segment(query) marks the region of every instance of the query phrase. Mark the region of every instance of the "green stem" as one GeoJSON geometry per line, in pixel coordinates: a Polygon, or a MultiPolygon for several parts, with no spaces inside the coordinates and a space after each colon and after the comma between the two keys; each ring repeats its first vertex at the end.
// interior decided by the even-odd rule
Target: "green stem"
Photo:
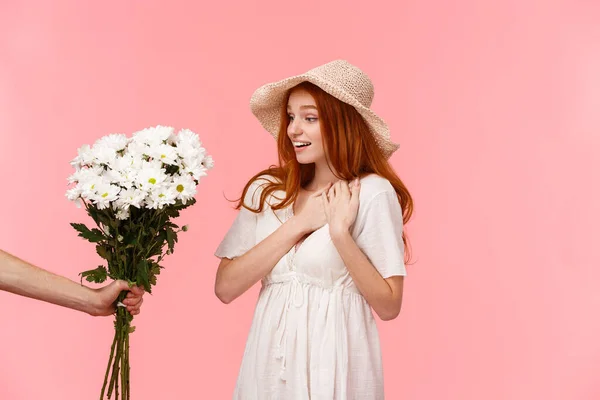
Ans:
{"type": "Polygon", "coordinates": [[[122,344],[121,342],[120,331],[119,326],[120,328],[120,322],[118,318],[115,335],[116,334],[118,338],[117,343],[117,348],[114,360],[112,367],[112,372],[108,391],[107,396],[110,400],[114,389],[116,389],[118,394],[118,386],[117,379],[119,361],[121,353],[122,344]]]}
{"type": "Polygon", "coordinates": [[[119,233],[118,232],[118,228],[116,228],[115,231],[115,236],[114,240],[115,246],[115,256],[117,260],[116,259],[117,273],[118,275],[123,276],[123,272],[124,272],[121,267],[121,262],[119,250],[119,246],[118,237],[119,233]]]}
{"type": "Polygon", "coordinates": [[[126,352],[127,354],[126,342],[128,334],[128,326],[124,325],[122,329],[123,341],[123,353],[121,357],[121,371],[122,393],[122,400],[125,400],[127,395],[127,390],[128,390],[126,382],[126,352]]]}
{"type": "Polygon", "coordinates": [[[100,397],[100,400],[103,398],[107,384],[111,365],[114,355],[115,350],[115,346],[117,342],[117,333],[115,330],[115,334],[111,349],[110,355],[107,367],[100,397]]]}
{"type": "MultiPolygon", "coordinates": [[[[128,329],[127,310],[122,307],[118,307],[116,316],[115,333],[117,337],[117,347],[113,364],[108,393],[108,398],[111,398],[114,389],[116,394],[115,398],[118,398],[118,386],[119,372],[124,344],[124,334],[123,336],[124,329],[128,329]]],[[[117,299],[117,302],[122,302],[126,295],[126,292],[122,292],[117,299]]]]}
{"type": "Polygon", "coordinates": [[[118,374],[115,381],[115,399],[118,400],[119,395],[119,391],[118,374]]]}
{"type": "Polygon", "coordinates": [[[125,353],[127,370],[126,376],[126,380],[125,384],[127,385],[127,400],[130,400],[130,373],[129,354],[129,332],[126,337],[126,355],[125,353]]]}

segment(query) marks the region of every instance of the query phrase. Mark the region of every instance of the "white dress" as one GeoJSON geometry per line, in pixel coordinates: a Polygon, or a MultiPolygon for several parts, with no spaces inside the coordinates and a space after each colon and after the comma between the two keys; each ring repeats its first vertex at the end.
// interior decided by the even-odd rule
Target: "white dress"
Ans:
{"type": "MultiPolygon", "coordinates": [[[[263,280],[234,392],[233,399],[249,400],[379,400],[384,398],[382,362],[378,332],[371,308],[353,282],[329,235],[327,224],[306,238],[297,250],[293,247],[263,280]]],[[[352,235],[357,244],[384,278],[406,274],[402,236],[402,210],[393,187],[387,179],[374,174],[361,179],[360,204],[352,235]]],[[[271,234],[293,214],[291,205],[281,210],[273,210],[267,205],[279,202],[272,195],[282,198],[283,192],[276,192],[266,199],[268,203],[259,215],[242,207],[215,254],[219,258],[234,258],[240,256],[271,234]]],[[[257,206],[266,176],[251,185],[245,198],[246,204],[257,206]]]]}

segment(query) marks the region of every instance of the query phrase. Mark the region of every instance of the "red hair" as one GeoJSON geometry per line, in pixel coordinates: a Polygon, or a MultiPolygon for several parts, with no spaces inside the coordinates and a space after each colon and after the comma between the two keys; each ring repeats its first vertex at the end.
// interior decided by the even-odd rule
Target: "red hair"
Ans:
{"type": "MultiPolygon", "coordinates": [[[[337,172],[338,179],[347,181],[373,173],[387,179],[395,189],[403,212],[403,224],[408,223],[413,211],[413,200],[406,187],[383,155],[363,118],[354,107],[337,99],[310,82],[304,82],[294,87],[306,90],[314,98],[319,114],[319,121],[328,162],[332,171],[337,172]]],[[[296,200],[300,189],[313,179],[315,171],[315,164],[298,164],[293,146],[287,135],[289,120],[286,107],[291,89],[287,95],[281,109],[281,120],[277,142],[279,159],[279,166],[273,165],[253,176],[245,186],[236,208],[239,209],[243,206],[249,210],[258,213],[262,212],[266,198],[275,191],[283,191],[287,194],[280,203],[272,206],[274,210],[285,208],[296,200]],[[255,209],[246,206],[243,201],[250,186],[256,179],[265,174],[275,177],[277,182],[266,182],[262,190],[259,208],[255,209]]],[[[410,252],[407,244],[407,236],[403,232],[403,241],[406,249],[405,256],[407,263],[410,259],[410,252]]]]}

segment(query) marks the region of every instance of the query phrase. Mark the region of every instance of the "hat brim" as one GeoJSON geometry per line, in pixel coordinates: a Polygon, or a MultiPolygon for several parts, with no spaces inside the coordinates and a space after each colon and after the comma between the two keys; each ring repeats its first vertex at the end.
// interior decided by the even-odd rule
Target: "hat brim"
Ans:
{"type": "Polygon", "coordinates": [[[277,140],[280,126],[281,110],[288,91],[302,82],[309,82],[317,86],[334,97],[354,107],[364,119],[373,135],[378,146],[387,160],[399,148],[399,144],[393,142],[390,137],[389,129],[384,120],[374,113],[371,109],[366,107],[359,102],[352,96],[337,87],[333,87],[318,77],[307,73],[266,84],[257,89],[253,94],[250,101],[250,107],[252,112],[256,117],[264,128],[277,140]]]}

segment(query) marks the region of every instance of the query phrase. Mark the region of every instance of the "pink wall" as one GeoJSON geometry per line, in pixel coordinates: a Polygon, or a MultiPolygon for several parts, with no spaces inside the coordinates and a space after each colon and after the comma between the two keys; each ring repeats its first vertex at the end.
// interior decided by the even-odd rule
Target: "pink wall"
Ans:
{"type": "MultiPolygon", "coordinates": [[[[252,91],[260,85],[336,58],[345,58],[369,72],[377,88],[374,109],[390,123],[394,138],[403,146],[391,160],[415,196],[416,210],[409,231],[417,263],[410,268],[401,318],[380,325],[383,344],[387,399],[588,400],[600,398],[598,371],[600,363],[600,261],[596,250],[600,218],[597,198],[600,136],[600,6],[592,1],[511,0],[502,2],[426,0],[368,7],[378,2],[175,2],[144,1],[112,2],[4,2],[0,4],[0,222],[0,247],[74,280],[81,271],[98,265],[92,246],[78,238],[68,223],[90,220],[64,198],[70,160],[78,147],[110,132],[128,132],[159,123],[196,130],[217,164],[201,186],[197,204],[180,219],[192,225],[167,263],[153,297],[148,295],[132,341],[132,392],[135,399],[225,399],[231,396],[255,301],[256,289],[228,307],[220,304],[213,294],[213,276],[218,261],[211,255],[235,215],[222,195],[234,198],[251,174],[275,160],[275,145],[250,114],[248,103],[252,91]]],[[[57,399],[92,399],[98,396],[112,335],[112,322],[0,292],[0,398],[8,400],[57,399]]]]}

